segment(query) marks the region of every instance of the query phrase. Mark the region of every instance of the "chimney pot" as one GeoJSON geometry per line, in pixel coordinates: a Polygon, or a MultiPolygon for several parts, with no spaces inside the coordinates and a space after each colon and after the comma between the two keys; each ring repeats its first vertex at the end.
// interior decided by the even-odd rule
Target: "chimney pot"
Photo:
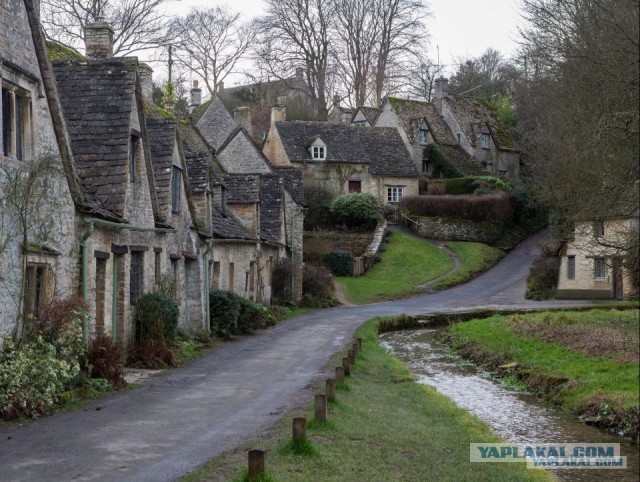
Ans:
{"type": "Polygon", "coordinates": [[[202,91],[199,87],[199,84],[197,80],[193,80],[193,87],[190,92],[190,101],[188,110],[190,114],[198,107],[201,105],[202,97],[202,91]]]}
{"type": "Polygon", "coordinates": [[[92,59],[101,59],[113,57],[114,33],[113,29],[108,23],[102,22],[94,22],[86,25],[84,33],[85,43],[86,57],[92,59]]]}
{"type": "Polygon", "coordinates": [[[271,123],[278,122],[286,121],[286,107],[283,105],[274,105],[271,109],[271,123]]]}

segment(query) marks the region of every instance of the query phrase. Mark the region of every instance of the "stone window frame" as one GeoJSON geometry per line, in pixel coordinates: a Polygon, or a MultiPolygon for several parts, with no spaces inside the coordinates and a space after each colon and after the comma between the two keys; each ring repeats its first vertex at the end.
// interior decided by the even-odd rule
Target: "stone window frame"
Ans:
{"type": "MultiPolygon", "coordinates": [[[[2,137],[0,137],[1,148],[0,152],[3,157],[23,162],[32,161],[34,154],[33,96],[31,90],[37,88],[35,82],[25,79],[18,74],[12,76],[18,83],[7,80],[4,72],[0,72],[0,84],[1,88],[0,103],[0,124],[2,128],[2,137]],[[20,112],[20,116],[16,116],[16,112],[20,112]],[[19,129],[17,123],[21,124],[19,129]]],[[[2,63],[2,69],[7,67],[2,63]]]]}
{"type": "Polygon", "coordinates": [[[387,203],[399,203],[402,199],[404,188],[406,186],[387,186],[387,203]]]}
{"type": "Polygon", "coordinates": [[[606,262],[604,257],[595,257],[594,260],[594,276],[595,280],[599,280],[602,281],[606,279],[607,270],[606,269],[606,262]]]}
{"type": "Polygon", "coordinates": [[[574,255],[568,255],[567,258],[567,279],[571,280],[575,280],[576,272],[576,256],[574,255]]]}
{"type": "Polygon", "coordinates": [[[25,267],[25,272],[24,311],[24,315],[35,315],[40,307],[48,301],[52,292],[53,272],[50,264],[46,262],[27,260],[25,267]]]}
{"type": "Polygon", "coordinates": [[[605,228],[604,221],[600,220],[596,220],[593,225],[594,232],[594,236],[597,238],[602,237],[605,235],[605,228]]]}

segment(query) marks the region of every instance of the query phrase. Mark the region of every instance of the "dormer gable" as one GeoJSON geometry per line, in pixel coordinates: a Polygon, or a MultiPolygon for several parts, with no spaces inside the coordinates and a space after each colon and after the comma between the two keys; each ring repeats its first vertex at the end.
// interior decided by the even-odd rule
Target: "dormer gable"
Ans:
{"type": "Polygon", "coordinates": [[[313,160],[326,160],[328,155],[327,150],[327,145],[319,136],[315,136],[308,140],[310,141],[307,147],[310,155],[313,160]]]}

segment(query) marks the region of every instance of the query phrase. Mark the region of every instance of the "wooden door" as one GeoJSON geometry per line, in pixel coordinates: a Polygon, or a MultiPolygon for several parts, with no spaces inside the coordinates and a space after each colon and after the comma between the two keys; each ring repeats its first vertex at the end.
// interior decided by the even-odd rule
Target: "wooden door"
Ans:
{"type": "Polygon", "coordinates": [[[614,298],[618,300],[623,299],[623,262],[622,258],[613,258],[613,286],[614,298]]]}
{"type": "Polygon", "coordinates": [[[361,191],[361,181],[357,180],[353,181],[349,181],[348,185],[349,191],[349,193],[360,193],[361,191]]]}

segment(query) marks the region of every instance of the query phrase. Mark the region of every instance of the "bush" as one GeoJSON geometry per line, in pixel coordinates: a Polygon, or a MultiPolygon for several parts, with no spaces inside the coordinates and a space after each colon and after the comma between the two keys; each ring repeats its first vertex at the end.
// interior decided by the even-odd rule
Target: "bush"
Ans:
{"type": "Polygon", "coordinates": [[[502,222],[510,219],[512,215],[512,207],[508,193],[501,192],[494,194],[481,196],[467,195],[408,196],[401,199],[401,207],[414,215],[423,216],[434,216],[462,218],[478,221],[489,221],[502,222]]]}
{"type": "MultiPolygon", "coordinates": [[[[45,341],[42,336],[38,335],[34,339],[17,346],[11,338],[5,337],[3,351],[0,357],[0,415],[7,419],[17,418],[22,416],[37,417],[46,413],[56,404],[66,385],[81,372],[78,360],[66,359],[59,358],[57,352],[59,348],[45,341]]],[[[73,336],[81,339],[81,330],[78,328],[73,336]]]]}
{"type": "Polygon", "coordinates": [[[237,329],[238,319],[240,312],[240,304],[239,297],[230,291],[215,289],[209,292],[209,300],[211,324],[210,329],[219,336],[223,338],[228,338],[237,329]]]}
{"type": "Polygon", "coordinates": [[[476,179],[472,177],[460,177],[462,178],[448,179],[446,180],[445,189],[445,193],[449,195],[460,195],[471,194],[474,192],[476,179]]]}
{"type": "Polygon", "coordinates": [[[335,290],[331,273],[326,267],[318,264],[313,264],[309,263],[304,265],[303,278],[303,293],[311,298],[312,307],[322,307],[333,304],[335,290]]]}
{"type": "Polygon", "coordinates": [[[290,259],[281,259],[276,264],[273,270],[272,277],[272,302],[275,304],[283,305],[292,299],[291,285],[292,267],[290,259]]]}
{"type": "Polygon", "coordinates": [[[334,251],[323,256],[323,264],[328,267],[331,272],[332,273],[337,276],[351,276],[353,273],[353,256],[348,251],[334,251]]]}
{"type": "Polygon", "coordinates": [[[306,182],[304,185],[304,191],[305,205],[308,206],[304,221],[304,229],[309,230],[329,228],[333,227],[333,222],[330,211],[331,203],[335,197],[332,191],[319,182],[306,182]]]}
{"type": "Polygon", "coordinates": [[[90,342],[86,353],[83,359],[83,367],[88,374],[93,379],[104,379],[108,381],[113,389],[119,390],[124,387],[125,383],[121,360],[122,356],[121,351],[108,335],[99,332],[90,342]]]}
{"type": "Polygon", "coordinates": [[[238,300],[240,305],[240,309],[238,318],[236,331],[243,334],[249,334],[259,329],[263,329],[275,325],[276,321],[274,316],[268,307],[252,302],[245,298],[238,296],[238,300]]]}
{"type": "Polygon", "coordinates": [[[144,341],[147,338],[155,336],[157,338],[161,332],[163,338],[169,341],[174,339],[178,325],[179,317],[179,308],[177,303],[167,295],[156,292],[142,295],[136,300],[134,316],[136,335],[136,342],[144,341]]]}
{"type": "Polygon", "coordinates": [[[129,357],[129,361],[130,365],[142,368],[155,369],[161,368],[174,367],[178,365],[174,353],[164,335],[163,331],[156,324],[156,328],[152,329],[149,336],[144,338],[137,342],[129,357]]]}
{"type": "Polygon", "coordinates": [[[553,297],[557,285],[560,263],[560,259],[557,254],[557,250],[550,246],[546,246],[542,248],[540,257],[536,258],[531,265],[529,275],[527,279],[527,287],[525,296],[527,299],[540,300],[548,299],[553,297]]]}
{"type": "Polygon", "coordinates": [[[376,198],[372,195],[368,193],[349,193],[337,197],[332,203],[330,209],[331,214],[338,220],[352,227],[366,226],[367,227],[375,225],[380,215],[380,210],[376,198]]]}

